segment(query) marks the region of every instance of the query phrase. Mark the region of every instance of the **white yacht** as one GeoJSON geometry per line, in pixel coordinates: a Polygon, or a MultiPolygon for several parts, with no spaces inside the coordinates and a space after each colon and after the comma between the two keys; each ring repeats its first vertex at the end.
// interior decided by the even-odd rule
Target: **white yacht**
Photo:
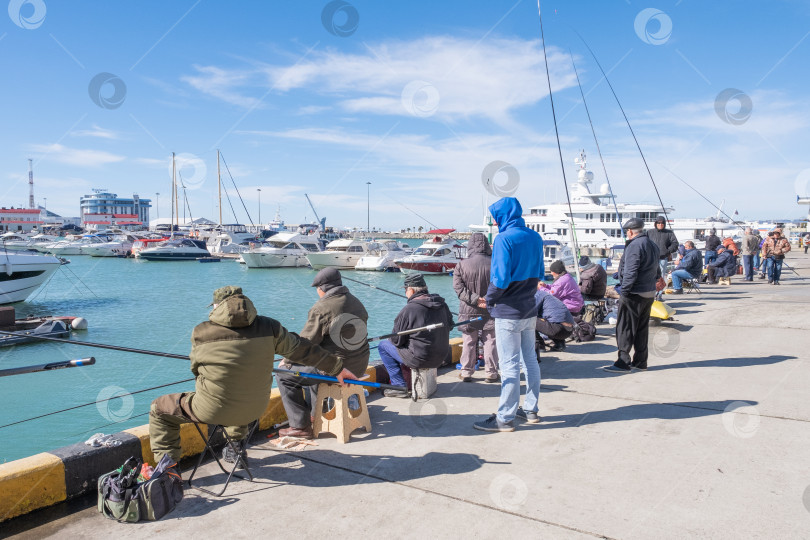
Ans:
{"type": "Polygon", "coordinates": [[[85,248],[86,253],[93,257],[124,257],[131,254],[133,245],[139,238],[131,234],[124,234],[114,235],[110,241],[97,244],[92,244],[85,248]]]}
{"type": "Polygon", "coordinates": [[[30,249],[29,246],[31,242],[31,238],[27,235],[23,233],[11,232],[6,232],[0,236],[0,249],[4,249],[10,251],[24,251],[30,249]]]}
{"type": "Polygon", "coordinates": [[[382,271],[398,271],[395,261],[403,258],[408,255],[400,243],[394,240],[380,240],[372,243],[364,256],[360,258],[355,267],[356,270],[382,271]]]}
{"type": "MultiPolygon", "coordinates": [[[[435,236],[424,243],[411,254],[395,261],[396,266],[404,273],[445,274],[452,272],[459,261],[466,257],[466,247],[458,243],[455,239],[448,237],[435,236]]],[[[428,231],[428,234],[448,234],[454,230],[442,230],[428,231]]]]}
{"type": "Polygon", "coordinates": [[[0,304],[5,304],[24,301],[34,291],[51,276],[62,263],[61,259],[53,256],[34,253],[23,253],[11,251],[0,250],[0,304]]]}
{"type": "Polygon", "coordinates": [[[175,261],[194,260],[204,257],[210,257],[211,255],[202,240],[183,238],[175,238],[159,244],[155,247],[151,247],[143,249],[139,252],[139,258],[144,260],[157,261],[175,261]]]}
{"type": "Polygon", "coordinates": [[[60,256],[65,255],[89,255],[89,248],[95,245],[106,243],[110,240],[109,236],[97,234],[86,234],[77,240],[56,242],[42,246],[41,251],[60,256]]]}
{"type": "Polygon", "coordinates": [[[256,244],[247,251],[241,253],[241,258],[249,268],[305,267],[309,265],[307,254],[321,252],[317,235],[304,235],[287,232],[282,232],[272,236],[266,241],[260,244],[256,244]]]}
{"type": "Polygon", "coordinates": [[[308,253],[306,257],[313,269],[321,269],[327,267],[334,267],[340,269],[354,269],[359,259],[365,255],[368,248],[369,243],[363,240],[355,239],[338,239],[327,244],[324,251],[316,253],[308,253]]]}

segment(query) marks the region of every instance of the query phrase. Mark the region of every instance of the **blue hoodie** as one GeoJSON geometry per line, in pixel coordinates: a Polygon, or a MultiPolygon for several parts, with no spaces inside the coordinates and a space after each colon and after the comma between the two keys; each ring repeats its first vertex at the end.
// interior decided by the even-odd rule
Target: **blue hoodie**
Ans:
{"type": "Polygon", "coordinates": [[[514,197],[505,197],[492,204],[488,209],[499,228],[499,233],[494,240],[492,257],[490,282],[486,296],[488,308],[492,317],[517,320],[536,316],[535,294],[538,282],[544,276],[543,243],[538,233],[526,227],[520,203],[514,197]]]}

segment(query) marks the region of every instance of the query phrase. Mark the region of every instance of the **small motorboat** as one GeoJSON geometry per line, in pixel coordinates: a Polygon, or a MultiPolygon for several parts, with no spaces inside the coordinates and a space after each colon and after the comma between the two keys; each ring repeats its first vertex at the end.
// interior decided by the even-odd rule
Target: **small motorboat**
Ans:
{"type": "Polygon", "coordinates": [[[407,256],[408,254],[399,243],[393,240],[381,240],[372,243],[369,247],[368,251],[360,258],[355,267],[355,270],[378,271],[400,271],[394,262],[407,256]]]}
{"type": "Polygon", "coordinates": [[[411,254],[394,262],[402,272],[407,274],[411,273],[432,274],[438,275],[451,273],[460,260],[466,257],[466,247],[458,243],[454,238],[436,236],[424,243],[411,254]]]}
{"type": "Polygon", "coordinates": [[[58,320],[48,320],[29,330],[23,329],[13,329],[4,328],[0,329],[0,347],[21,345],[19,344],[42,341],[36,337],[44,337],[70,338],[70,328],[64,321],[58,320]],[[3,334],[2,331],[8,331],[15,332],[18,334],[3,334]]]}
{"type": "Polygon", "coordinates": [[[167,241],[157,246],[144,249],[140,251],[138,256],[140,259],[152,261],[179,261],[196,260],[202,257],[210,257],[211,253],[208,250],[204,241],[185,238],[176,238],[167,241]]]}
{"type": "Polygon", "coordinates": [[[324,251],[315,253],[308,253],[306,257],[313,269],[322,269],[328,267],[333,267],[339,269],[354,269],[358,261],[366,254],[369,244],[367,241],[358,239],[347,239],[337,239],[327,244],[324,251]]]}
{"type": "Polygon", "coordinates": [[[288,233],[282,232],[272,236],[266,241],[260,244],[254,243],[247,252],[241,253],[241,258],[249,268],[307,267],[310,263],[307,258],[308,254],[321,252],[317,235],[304,235],[296,233],[288,233]]]}
{"type": "Polygon", "coordinates": [[[85,248],[86,253],[93,257],[125,257],[131,254],[133,245],[139,238],[131,234],[124,233],[116,235],[108,242],[93,244],[85,248]]]}
{"type": "Polygon", "coordinates": [[[50,244],[46,244],[39,248],[41,251],[60,256],[65,255],[90,255],[89,249],[96,245],[106,243],[110,241],[110,236],[103,234],[85,234],[79,240],[55,242],[50,244]]]}

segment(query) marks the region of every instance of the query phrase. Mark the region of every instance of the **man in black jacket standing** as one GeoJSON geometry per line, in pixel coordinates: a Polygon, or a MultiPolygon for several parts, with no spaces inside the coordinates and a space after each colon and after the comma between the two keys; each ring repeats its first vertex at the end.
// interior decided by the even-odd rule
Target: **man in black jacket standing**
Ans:
{"type": "Polygon", "coordinates": [[[705,245],[704,266],[714,262],[717,257],[717,253],[716,251],[721,242],[720,238],[716,234],[716,229],[712,228],[709,235],[705,239],[705,245]]]}
{"type": "Polygon", "coordinates": [[[499,382],[498,369],[498,358],[495,340],[494,320],[486,308],[477,307],[479,303],[485,296],[490,282],[491,248],[485,236],[481,233],[473,233],[467,244],[468,257],[457,264],[453,274],[453,287],[459,299],[459,319],[465,320],[481,317],[481,321],[462,326],[463,340],[459,378],[464,382],[471,382],[478,358],[478,340],[482,341],[484,350],[485,374],[485,382],[492,383],[499,382]]]}
{"type": "Polygon", "coordinates": [[[648,238],[647,233],[643,230],[644,224],[640,218],[631,218],[623,224],[628,239],[619,266],[618,274],[621,295],[617,317],[616,332],[618,358],[615,364],[602,368],[613,373],[628,373],[634,368],[642,371],[647,369],[649,325],[650,313],[661,275],[661,269],[659,265],[660,253],[655,243],[648,238]],[[635,351],[631,360],[631,350],[635,351]]]}
{"type": "MultiPolygon", "coordinates": [[[[396,336],[380,342],[378,349],[382,362],[388,372],[391,385],[406,385],[402,370],[402,365],[412,369],[436,368],[451,360],[451,351],[449,343],[449,333],[453,324],[452,315],[444,299],[437,294],[430,294],[423,276],[419,273],[406,276],[405,284],[407,303],[396,317],[392,333],[397,333],[434,324],[443,324],[434,330],[422,330],[414,333],[396,336]]],[[[411,393],[402,390],[386,389],[383,396],[407,398],[411,393]]]]}
{"type": "MultiPolygon", "coordinates": [[[[667,222],[665,216],[658,216],[655,221],[654,228],[647,232],[648,239],[655,243],[659,251],[659,261],[661,276],[666,276],[668,263],[672,257],[678,250],[679,243],[674,232],[666,227],[667,222]]],[[[660,301],[662,293],[659,293],[658,298],[660,301]]]]}

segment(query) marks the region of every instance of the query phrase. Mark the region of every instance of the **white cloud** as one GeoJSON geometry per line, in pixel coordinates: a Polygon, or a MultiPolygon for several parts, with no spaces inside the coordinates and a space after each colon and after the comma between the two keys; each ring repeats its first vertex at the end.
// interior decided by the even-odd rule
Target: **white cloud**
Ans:
{"type": "MultiPolygon", "coordinates": [[[[249,88],[273,89],[278,92],[304,90],[333,97],[336,105],[348,112],[410,117],[409,109],[424,99],[437,119],[454,120],[472,117],[486,117],[498,123],[510,123],[510,117],[517,109],[536,103],[548,95],[541,43],[537,40],[491,39],[481,42],[464,38],[439,36],[407,41],[389,41],[370,46],[366,54],[352,54],[333,51],[313,52],[304,60],[288,66],[258,65],[236,70],[212,66],[194,66],[198,74],[181,78],[197,90],[236,105],[248,108],[258,105],[258,99],[245,94],[249,88]],[[403,104],[403,90],[413,81],[425,81],[429,91],[407,95],[403,104]]],[[[568,55],[553,48],[549,52],[551,77],[556,91],[576,84],[568,55]]]]}
{"type": "Polygon", "coordinates": [[[52,144],[38,145],[32,145],[29,147],[31,151],[42,154],[37,161],[54,161],[70,165],[89,167],[99,167],[106,164],[120,162],[126,160],[125,156],[114,154],[104,151],[89,149],[80,149],[67,147],[57,143],[52,144]]]}
{"type": "Polygon", "coordinates": [[[99,126],[94,124],[91,129],[81,130],[75,130],[70,133],[71,136],[80,137],[91,137],[109,139],[120,139],[119,134],[111,130],[102,128],[99,126]]]}

